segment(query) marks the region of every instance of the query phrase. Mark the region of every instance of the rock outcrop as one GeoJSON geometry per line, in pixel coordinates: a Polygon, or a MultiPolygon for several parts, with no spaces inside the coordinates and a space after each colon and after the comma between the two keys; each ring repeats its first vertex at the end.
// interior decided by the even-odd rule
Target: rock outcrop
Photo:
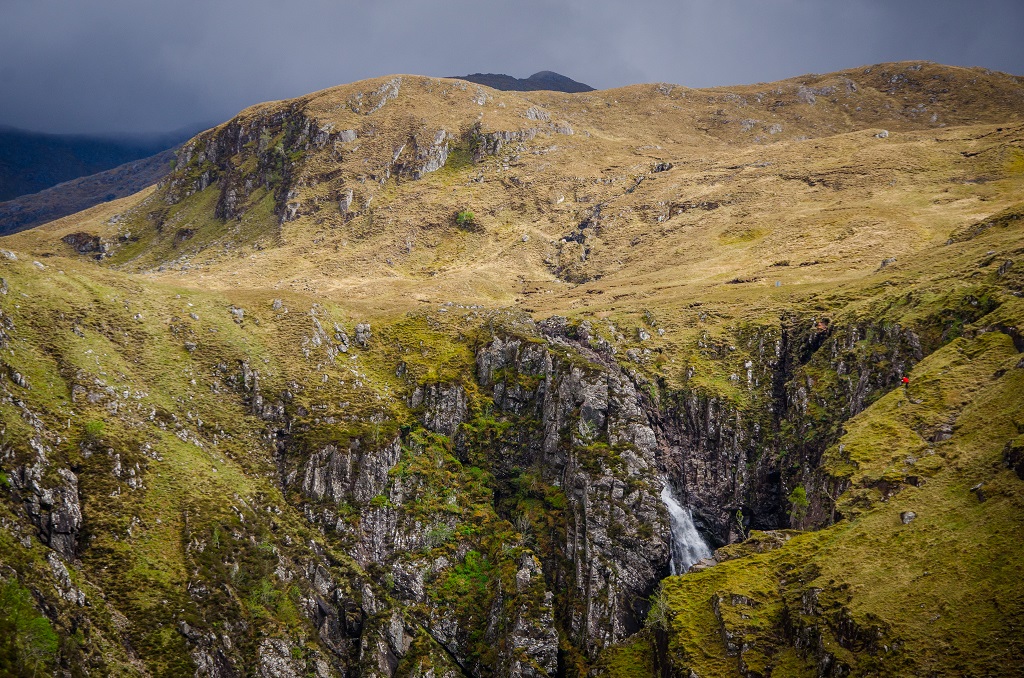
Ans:
{"type": "Polygon", "coordinates": [[[23,467],[15,477],[17,486],[24,489],[26,512],[38,529],[40,540],[68,560],[75,560],[78,534],[82,526],[82,512],[78,492],[78,478],[70,469],[58,469],[57,474],[62,483],[52,487],[45,487],[42,483],[42,463],[31,467],[23,467]]]}
{"type": "Polygon", "coordinates": [[[481,385],[493,395],[495,406],[515,416],[522,433],[497,458],[494,471],[499,476],[513,474],[516,467],[537,467],[542,480],[563,492],[566,501],[564,536],[554,549],[563,558],[544,561],[546,578],[561,585],[557,608],[571,639],[592,653],[637,631],[645,611],[643,599],[666,570],[669,556],[667,516],[659,498],[657,441],[635,386],[610,360],[553,333],[550,347],[515,337],[498,337],[477,352],[477,372],[481,385]]]}

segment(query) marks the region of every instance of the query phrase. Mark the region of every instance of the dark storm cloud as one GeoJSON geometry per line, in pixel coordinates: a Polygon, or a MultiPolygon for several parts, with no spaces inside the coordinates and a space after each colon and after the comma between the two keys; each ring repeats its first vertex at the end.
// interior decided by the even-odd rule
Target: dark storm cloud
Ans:
{"type": "Polygon", "coordinates": [[[179,0],[173,3],[132,0],[0,0],[0,124],[59,132],[155,132],[228,117],[241,108],[260,101],[290,97],[337,84],[389,73],[452,75],[474,72],[503,72],[522,77],[542,69],[554,70],[600,88],[654,80],[699,86],[751,83],[892,60],[921,59],[1024,73],[1024,49],[1019,35],[1024,24],[1024,3],[1019,0],[849,0],[845,2],[822,0],[580,0],[499,2],[484,0],[379,0],[375,2],[179,0]]]}

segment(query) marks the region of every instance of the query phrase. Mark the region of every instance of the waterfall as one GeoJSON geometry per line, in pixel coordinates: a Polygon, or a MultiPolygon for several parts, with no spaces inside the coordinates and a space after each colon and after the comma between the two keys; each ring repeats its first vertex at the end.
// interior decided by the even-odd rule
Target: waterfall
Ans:
{"type": "Polygon", "coordinates": [[[661,497],[669,512],[671,535],[670,544],[671,548],[670,575],[684,574],[695,562],[712,555],[711,549],[706,544],[696,528],[689,509],[682,506],[676,501],[667,483],[662,490],[661,497]]]}

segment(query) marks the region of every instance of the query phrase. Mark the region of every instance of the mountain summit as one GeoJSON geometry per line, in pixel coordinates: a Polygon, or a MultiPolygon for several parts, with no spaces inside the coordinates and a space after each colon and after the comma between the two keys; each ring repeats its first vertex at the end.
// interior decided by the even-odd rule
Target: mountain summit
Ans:
{"type": "Polygon", "coordinates": [[[557,91],[571,93],[594,91],[593,87],[552,71],[540,71],[523,80],[504,74],[476,73],[464,76],[453,76],[459,79],[468,81],[505,91],[557,91]]]}

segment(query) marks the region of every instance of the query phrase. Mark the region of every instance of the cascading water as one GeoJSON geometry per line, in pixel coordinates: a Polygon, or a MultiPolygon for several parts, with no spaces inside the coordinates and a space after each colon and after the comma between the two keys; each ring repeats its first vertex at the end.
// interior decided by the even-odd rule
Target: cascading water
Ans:
{"type": "Polygon", "coordinates": [[[685,573],[692,565],[700,560],[711,556],[712,552],[697,530],[693,521],[690,510],[682,506],[676,501],[667,483],[662,490],[661,497],[669,512],[671,535],[671,547],[670,574],[676,575],[685,573]]]}

